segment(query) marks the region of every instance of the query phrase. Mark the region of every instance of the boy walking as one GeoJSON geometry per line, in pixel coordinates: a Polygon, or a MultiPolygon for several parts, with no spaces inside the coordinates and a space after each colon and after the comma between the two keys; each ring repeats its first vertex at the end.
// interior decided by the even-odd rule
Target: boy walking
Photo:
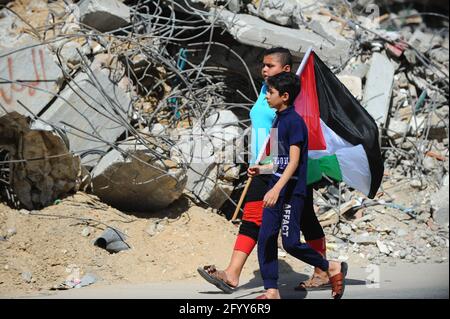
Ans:
{"type": "MultiPolygon", "coordinates": [[[[223,270],[219,270],[213,265],[207,265],[198,268],[198,272],[204,279],[213,284],[226,293],[232,293],[238,286],[241,273],[248,257],[256,245],[262,220],[263,204],[263,198],[267,191],[271,176],[267,174],[256,176],[253,180],[246,196],[246,201],[243,211],[242,221],[228,267],[223,270]]],[[[264,143],[270,132],[275,116],[275,110],[269,107],[266,98],[267,86],[265,82],[257,101],[250,111],[250,116],[252,127],[252,154],[251,165],[255,164],[258,155],[264,147],[264,143]]],[[[307,243],[325,257],[326,251],[325,235],[313,209],[313,191],[312,186],[307,189],[308,194],[305,205],[305,210],[301,222],[301,228],[307,243]]],[[[264,51],[263,63],[261,74],[265,81],[270,76],[285,72],[291,72],[292,66],[292,55],[288,49],[277,47],[264,51]]],[[[315,268],[314,275],[308,280],[299,284],[296,290],[303,290],[311,288],[320,288],[329,287],[328,276],[319,269],[315,268]]],[[[264,164],[271,163],[270,158],[264,164]]]]}
{"type": "Polygon", "coordinates": [[[271,135],[272,140],[276,142],[277,152],[273,156],[273,163],[265,166],[258,165],[248,168],[248,175],[255,176],[271,167],[273,173],[269,185],[269,190],[265,195],[263,201],[263,217],[258,239],[258,259],[266,293],[258,297],[258,299],[280,299],[278,288],[278,269],[277,240],[280,229],[284,249],[293,256],[326,272],[330,280],[333,298],[338,299],[343,295],[348,264],[327,260],[307,244],[300,242],[300,222],[307,194],[306,181],[308,150],[308,140],[307,127],[301,116],[297,113],[292,105],[300,90],[300,82],[297,76],[290,73],[281,73],[267,79],[268,90],[266,97],[270,106],[276,110],[276,117],[271,135]]]}

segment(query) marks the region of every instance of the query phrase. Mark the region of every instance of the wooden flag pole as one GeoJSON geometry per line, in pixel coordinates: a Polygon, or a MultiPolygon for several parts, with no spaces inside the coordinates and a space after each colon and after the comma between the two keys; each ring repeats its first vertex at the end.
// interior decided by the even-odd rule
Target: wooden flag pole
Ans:
{"type": "Polygon", "coordinates": [[[231,221],[237,220],[236,219],[237,217],[243,202],[253,178],[251,177],[249,177],[244,188],[237,206],[236,205],[236,209],[234,213],[231,221]]]}

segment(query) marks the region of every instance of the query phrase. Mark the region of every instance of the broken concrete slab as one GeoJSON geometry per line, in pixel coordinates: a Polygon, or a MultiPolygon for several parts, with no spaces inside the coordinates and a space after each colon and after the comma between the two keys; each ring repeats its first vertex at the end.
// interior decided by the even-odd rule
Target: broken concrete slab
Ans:
{"type": "Polygon", "coordinates": [[[118,29],[127,25],[130,23],[130,8],[119,1],[115,0],[84,0],[79,4],[80,14],[80,18],[82,23],[102,32],[106,32],[118,29]]]}
{"type": "Polygon", "coordinates": [[[154,156],[154,152],[140,142],[134,140],[130,140],[122,143],[115,149],[107,153],[96,166],[91,173],[93,193],[97,195],[101,200],[121,210],[130,211],[150,212],[165,208],[179,198],[183,192],[187,181],[186,172],[182,165],[175,160],[161,160],[154,156]]]}
{"type": "Polygon", "coordinates": [[[222,110],[205,119],[204,123],[196,122],[191,130],[187,130],[180,132],[179,140],[171,151],[171,158],[177,158],[188,165],[186,192],[192,194],[201,201],[207,203],[214,208],[220,208],[234,189],[233,184],[230,180],[230,176],[223,172],[231,169],[236,166],[234,159],[236,149],[234,141],[242,136],[242,132],[238,125],[239,121],[232,111],[222,110]]]}
{"type": "Polygon", "coordinates": [[[362,81],[360,77],[348,75],[339,75],[338,78],[346,87],[352,94],[356,99],[361,100],[362,98],[362,81]]]}
{"type": "Polygon", "coordinates": [[[385,55],[378,53],[374,53],[371,61],[371,65],[368,74],[364,94],[363,105],[381,128],[387,123],[387,118],[389,111],[392,92],[395,69],[394,66],[385,55]]]}
{"type": "Polygon", "coordinates": [[[62,78],[62,72],[60,68],[54,61],[54,59],[50,52],[45,46],[41,45],[34,46],[32,42],[27,45],[23,44],[19,47],[0,47],[0,88],[0,106],[0,116],[8,112],[16,111],[21,114],[28,115],[32,112],[34,115],[38,115],[42,110],[55,96],[59,90],[62,78]],[[30,111],[29,112],[17,102],[19,101],[24,104],[30,111]]]}
{"type": "Polygon", "coordinates": [[[8,151],[10,160],[19,160],[9,170],[9,185],[22,206],[29,210],[42,208],[52,204],[57,199],[77,191],[81,182],[81,167],[79,157],[70,153],[65,142],[60,133],[52,130],[34,129],[31,120],[16,112],[12,112],[0,117],[0,149],[8,151]]]}
{"type": "Polygon", "coordinates": [[[127,116],[131,101],[128,95],[126,94],[102,72],[95,72],[95,77],[86,73],[79,73],[60,94],[59,98],[42,114],[41,119],[50,123],[66,131],[68,137],[70,142],[70,150],[81,154],[83,165],[95,166],[99,156],[84,156],[86,152],[93,150],[100,151],[107,151],[110,147],[125,130],[124,123],[129,120],[127,116]]]}
{"type": "Polygon", "coordinates": [[[220,17],[220,21],[232,36],[238,41],[245,44],[262,48],[269,48],[279,46],[287,48],[297,57],[303,57],[309,47],[313,47],[316,53],[327,63],[333,66],[340,66],[348,57],[350,53],[350,42],[344,39],[335,39],[331,36],[327,39],[305,28],[299,29],[293,29],[272,24],[264,21],[255,16],[244,14],[235,14],[226,10],[216,12],[220,17]]]}
{"type": "Polygon", "coordinates": [[[254,4],[248,4],[247,7],[250,13],[271,22],[284,26],[291,26],[293,22],[293,17],[295,14],[297,7],[297,1],[293,0],[286,0],[282,1],[276,0],[259,0],[256,8],[254,4]]]}
{"type": "Polygon", "coordinates": [[[447,174],[444,179],[441,189],[437,192],[431,196],[431,201],[432,207],[434,211],[433,214],[433,218],[436,223],[444,226],[449,224],[449,175],[447,174]]]}
{"type": "Polygon", "coordinates": [[[417,29],[409,40],[408,43],[409,43],[411,47],[415,48],[421,52],[421,53],[425,53],[441,44],[443,40],[439,35],[431,33],[424,33],[419,29],[417,29]]]}

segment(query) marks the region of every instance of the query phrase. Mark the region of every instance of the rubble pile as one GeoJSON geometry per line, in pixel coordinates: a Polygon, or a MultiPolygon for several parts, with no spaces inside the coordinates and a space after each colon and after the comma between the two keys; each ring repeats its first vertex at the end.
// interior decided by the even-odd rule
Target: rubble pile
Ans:
{"type": "MultiPolygon", "coordinates": [[[[393,1],[389,8],[376,1],[291,0],[213,1],[202,0],[140,1],[97,0],[59,1],[10,1],[0,12],[0,89],[0,124],[14,113],[29,117],[20,128],[25,132],[33,131],[30,125],[36,120],[50,133],[38,135],[54,140],[58,134],[58,146],[46,153],[50,143],[43,137],[39,145],[35,137],[8,144],[0,125],[0,158],[2,169],[0,194],[19,208],[39,209],[81,187],[123,211],[159,212],[185,195],[196,203],[227,213],[227,205],[234,206],[244,183],[246,136],[249,131],[248,111],[257,97],[261,54],[265,48],[280,46],[290,48],[298,63],[310,46],[321,57],[379,125],[385,168],[385,178],[377,196],[372,201],[344,185],[329,181],[315,190],[316,211],[329,237],[330,256],[344,259],[353,254],[374,262],[398,260],[443,262],[448,258],[448,142],[449,48],[448,17],[436,12],[421,12],[393,1]],[[73,155],[55,160],[52,156],[65,154],[73,155]],[[28,156],[21,150],[34,149],[28,156]]],[[[435,1],[438,7],[446,6],[440,1],[435,1]]]]}

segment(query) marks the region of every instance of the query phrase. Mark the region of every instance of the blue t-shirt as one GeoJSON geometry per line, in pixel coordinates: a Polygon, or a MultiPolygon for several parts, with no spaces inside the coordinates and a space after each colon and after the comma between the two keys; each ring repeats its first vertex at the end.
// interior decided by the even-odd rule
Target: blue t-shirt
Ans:
{"type": "MultiPolygon", "coordinates": [[[[275,110],[271,108],[268,103],[266,98],[267,88],[266,84],[263,84],[260,94],[256,102],[252,108],[250,112],[250,117],[252,125],[251,142],[251,156],[250,163],[255,164],[257,158],[261,151],[263,147],[267,137],[270,133],[271,128],[275,117],[275,110]]],[[[268,162],[263,161],[264,164],[268,162]]]]}
{"type": "Polygon", "coordinates": [[[274,172],[272,180],[271,187],[276,183],[284,172],[289,162],[289,150],[291,145],[300,145],[300,157],[299,166],[288,183],[280,193],[280,196],[284,196],[287,189],[291,190],[293,195],[301,195],[306,196],[307,169],[308,149],[308,134],[307,127],[303,119],[295,110],[293,106],[292,106],[281,112],[277,112],[277,116],[273,128],[275,129],[272,136],[276,136],[277,142],[276,150],[273,150],[273,156],[274,172]]]}

